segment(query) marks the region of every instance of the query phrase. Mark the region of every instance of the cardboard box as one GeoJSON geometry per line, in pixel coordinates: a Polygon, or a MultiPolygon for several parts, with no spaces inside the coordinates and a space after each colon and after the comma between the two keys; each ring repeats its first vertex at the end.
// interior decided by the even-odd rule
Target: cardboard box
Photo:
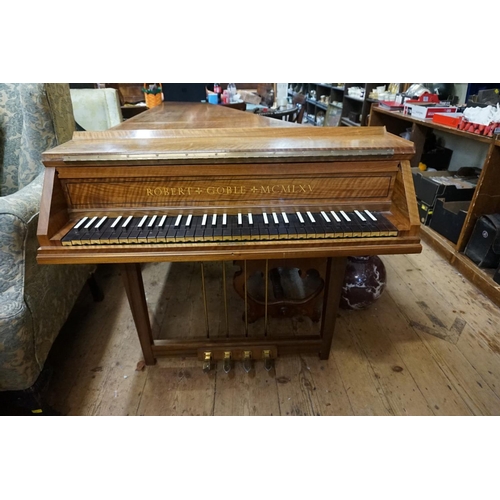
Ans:
{"type": "Polygon", "coordinates": [[[417,118],[426,119],[431,118],[437,113],[457,113],[457,107],[430,106],[426,106],[411,104],[405,104],[403,114],[411,116],[417,118]]]}
{"type": "Polygon", "coordinates": [[[434,207],[437,198],[443,198],[447,201],[471,201],[474,194],[475,185],[470,182],[454,178],[453,173],[446,171],[435,171],[437,172],[420,171],[416,166],[412,171],[416,195],[417,199],[425,203],[429,206],[434,207]]]}
{"type": "Polygon", "coordinates": [[[463,117],[463,113],[455,113],[449,112],[451,113],[437,113],[432,116],[432,120],[433,122],[448,126],[454,128],[458,128],[459,125],[463,117]]]}
{"type": "Polygon", "coordinates": [[[455,201],[447,202],[442,198],[438,198],[435,205],[432,218],[430,223],[430,227],[437,232],[452,242],[457,243],[470,205],[470,201],[455,201]]]}
{"type": "Polygon", "coordinates": [[[240,98],[245,102],[249,104],[252,104],[257,105],[261,103],[262,98],[257,93],[246,90],[239,90],[237,92],[240,94],[240,98]]]}

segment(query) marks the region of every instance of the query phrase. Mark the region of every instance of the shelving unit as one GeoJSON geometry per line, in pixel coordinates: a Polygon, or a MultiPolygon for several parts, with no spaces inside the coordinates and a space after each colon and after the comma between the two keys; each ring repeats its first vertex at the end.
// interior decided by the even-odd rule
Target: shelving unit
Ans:
{"type": "Polygon", "coordinates": [[[375,106],[372,108],[369,126],[385,126],[388,132],[398,135],[410,128],[410,140],[414,141],[416,153],[411,166],[416,167],[420,161],[426,137],[432,131],[448,139],[450,143],[455,144],[454,156],[466,155],[471,149],[476,151],[479,165],[464,165],[481,167],[481,173],[459,238],[456,244],[451,242],[428,226],[421,225],[421,235],[423,239],[494,302],[500,306],[500,286],[492,280],[494,269],[480,269],[463,253],[470,238],[477,220],[483,215],[495,213],[500,213],[500,141],[499,137],[492,139],[435,123],[430,119],[419,119],[404,115],[400,112],[388,111],[375,106]]]}
{"type": "Polygon", "coordinates": [[[389,85],[386,83],[354,83],[338,84],[316,83],[293,83],[289,85],[289,95],[292,96],[298,93],[302,93],[308,96],[306,103],[306,114],[314,118],[308,119],[309,123],[317,125],[317,117],[326,114],[329,104],[333,103],[333,105],[342,109],[339,126],[358,126],[367,125],[372,104],[378,101],[369,98],[370,93],[378,86],[389,85]],[[363,99],[349,94],[349,88],[359,87],[365,90],[363,99]],[[321,96],[326,96],[328,103],[321,102],[321,96]],[[317,99],[311,98],[314,92],[317,99]]]}

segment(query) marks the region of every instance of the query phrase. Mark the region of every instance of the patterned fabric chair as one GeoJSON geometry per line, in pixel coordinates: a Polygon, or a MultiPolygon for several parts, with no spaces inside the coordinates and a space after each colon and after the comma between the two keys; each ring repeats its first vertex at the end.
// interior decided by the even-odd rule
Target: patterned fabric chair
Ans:
{"type": "Polygon", "coordinates": [[[67,84],[2,84],[0,86],[0,391],[16,391],[30,388],[39,376],[51,347],[59,331],[66,320],[83,286],[93,271],[91,266],[38,265],[36,261],[37,240],[36,235],[44,169],[41,159],[42,152],[70,139],[75,127],[69,88],[67,84]]]}

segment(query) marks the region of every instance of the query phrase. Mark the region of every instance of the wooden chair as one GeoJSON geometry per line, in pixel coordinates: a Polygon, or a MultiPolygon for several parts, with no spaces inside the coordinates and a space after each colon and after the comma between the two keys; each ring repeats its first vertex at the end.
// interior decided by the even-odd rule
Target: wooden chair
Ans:
{"type": "Polygon", "coordinates": [[[294,123],[302,123],[305,110],[306,96],[303,94],[295,94],[292,100],[293,107],[289,109],[283,110],[277,110],[265,112],[260,112],[259,114],[270,117],[294,123]]]}
{"type": "Polygon", "coordinates": [[[301,124],[303,120],[305,110],[306,106],[305,107],[306,99],[306,95],[298,93],[297,92],[292,99],[292,104],[295,106],[300,106],[299,110],[295,115],[294,119],[292,120],[293,122],[301,124]]]}

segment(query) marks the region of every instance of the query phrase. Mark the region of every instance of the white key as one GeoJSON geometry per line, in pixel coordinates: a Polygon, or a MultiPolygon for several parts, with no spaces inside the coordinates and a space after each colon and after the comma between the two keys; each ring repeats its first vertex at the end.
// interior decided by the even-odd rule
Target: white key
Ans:
{"type": "Polygon", "coordinates": [[[274,212],[272,212],[273,219],[275,223],[275,224],[279,224],[279,220],[277,214],[274,212]]]}
{"type": "Polygon", "coordinates": [[[225,226],[227,225],[227,214],[224,213],[223,216],[222,221],[222,225],[225,226]]]}
{"type": "Polygon", "coordinates": [[[331,222],[331,221],[327,214],[323,211],[321,211],[321,215],[322,215],[326,222],[331,222]]]}
{"type": "Polygon", "coordinates": [[[138,226],[139,228],[143,228],[142,227],[147,219],[147,216],[143,216],[143,217],[139,223],[138,226]]]}
{"type": "Polygon", "coordinates": [[[286,213],[284,212],[282,212],[282,216],[284,220],[285,224],[289,224],[289,220],[286,213]]]}
{"type": "Polygon", "coordinates": [[[300,212],[296,212],[296,214],[300,222],[300,223],[304,224],[305,222],[300,212]]]}
{"type": "Polygon", "coordinates": [[[217,214],[213,214],[212,219],[212,226],[216,226],[217,220],[217,214]]]}
{"type": "Polygon", "coordinates": [[[152,216],[152,217],[147,227],[152,227],[157,217],[157,215],[156,215],[152,216]]]}
{"type": "Polygon", "coordinates": [[[312,223],[315,223],[316,222],[312,214],[310,214],[312,213],[308,211],[307,213],[306,211],[307,215],[312,223]]]}
{"type": "Polygon", "coordinates": [[[207,220],[207,216],[208,218],[207,214],[204,214],[202,218],[202,222],[201,225],[202,227],[206,226],[207,220]]]}
{"type": "Polygon", "coordinates": [[[85,217],[81,219],[74,227],[74,229],[79,229],[82,224],[89,218],[87,217],[85,217]]]}
{"type": "Polygon", "coordinates": [[[253,225],[253,218],[252,213],[248,213],[248,215],[249,225],[253,225]]]}
{"type": "Polygon", "coordinates": [[[98,217],[94,217],[83,227],[86,229],[87,229],[94,223],[97,218],[98,217]]]}
{"type": "Polygon", "coordinates": [[[354,210],[355,214],[359,217],[362,222],[366,221],[366,219],[358,210],[354,210]]]}
{"type": "Polygon", "coordinates": [[[192,214],[188,215],[187,220],[185,225],[186,227],[190,227],[192,219],[192,215],[190,215],[192,214]]]}
{"type": "Polygon", "coordinates": [[[123,224],[122,227],[125,228],[126,228],[130,221],[132,220],[133,216],[129,216],[123,224]]]}
{"type": "Polygon", "coordinates": [[[239,213],[237,215],[237,223],[238,225],[242,225],[242,215],[243,214],[239,213]]]}
{"type": "Polygon", "coordinates": [[[158,227],[162,227],[164,224],[167,217],[166,215],[163,215],[158,225],[158,227]]]}
{"type": "Polygon", "coordinates": [[[346,221],[350,222],[351,220],[344,211],[340,211],[341,215],[343,216],[346,221]]]}
{"type": "Polygon", "coordinates": [[[100,227],[108,217],[106,216],[102,217],[101,219],[95,227],[95,229],[99,229],[100,227]]]}
{"type": "Polygon", "coordinates": [[[330,212],[336,221],[337,222],[339,222],[340,224],[341,220],[334,211],[330,211],[330,212]]]}
{"type": "Polygon", "coordinates": [[[180,223],[182,219],[182,215],[178,215],[176,220],[174,224],[174,227],[179,227],[180,223]]]}
{"type": "Polygon", "coordinates": [[[264,212],[263,214],[264,224],[267,224],[265,225],[269,224],[268,217],[267,218],[267,213],[264,212]]]}
{"type": "Polygon", "coordinates": [[[374,221],[377,221],[377,218],[374,216],[373,215],[370,211],[366,210],[363,211],[374,221]]]}
{"type": "Polygon", "coordinates": [[[112,223],[111,228],[115,228],[118,223],[122,218],[122,216],[118,216],[118,218],[112,223]]]}

